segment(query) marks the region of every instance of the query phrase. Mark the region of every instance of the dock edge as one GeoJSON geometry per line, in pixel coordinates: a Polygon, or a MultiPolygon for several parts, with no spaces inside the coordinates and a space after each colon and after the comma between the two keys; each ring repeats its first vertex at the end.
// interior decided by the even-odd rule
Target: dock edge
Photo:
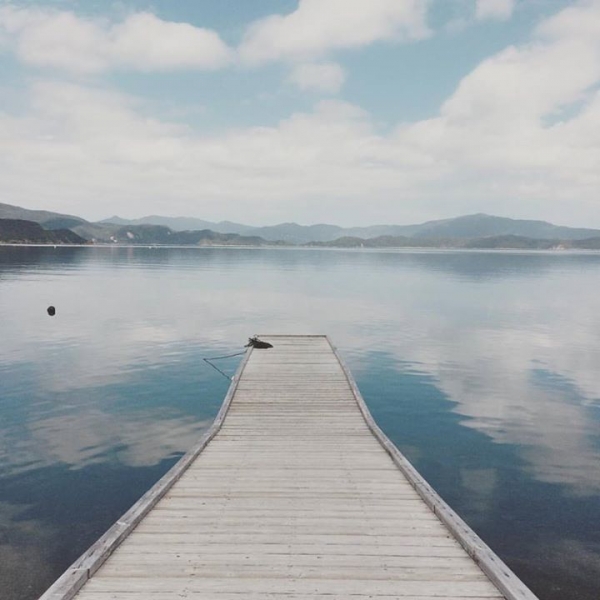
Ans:
{"type": "Polygon", "coordinates": [[[508,600],[540,600],[469,526],[438,494],[385,434],[374,420],[350,371],[338,351],[329,338],[325,336],[343,370],[361,412],[370,430],[409,482],[428,506],[438,517],[454,537],[504,596],[508,600]]]}
{"type": "Polygon", "coordinates": [[[38,600],[71,600],[157,503],[162,499],[219,431],[228,412],[242,373],[252,352],[251,346],[246,352],[234,376],[218,413],[210,427],[196,444],[183,456],[114,524],[91,546],[40,596],[38,600]]]}

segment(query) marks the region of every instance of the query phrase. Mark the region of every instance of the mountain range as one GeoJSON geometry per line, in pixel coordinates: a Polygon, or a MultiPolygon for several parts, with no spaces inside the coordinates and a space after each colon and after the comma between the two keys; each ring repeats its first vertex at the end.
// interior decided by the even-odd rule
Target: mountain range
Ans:
{"type": "MultiPolygon", "coordinates": [[[[345,247],[449,247],[494,248],[600,248],[600,230],[559,226],[540,220],[519,220],[482,214],[476,214],[410,225],[379,225],[346,228],[327,224],[305,226],[294,223],[284,223],[272,226],[257,227],[226,221],[216,223],[195,218],[150,216],[130,221],[116,216],[97,222],[90,222],[77,216],[46,211],[32,210],[0,203],[0,241],[9,241],[1,231],[8,228],[15,236],[16,226],[7,224],[7,220],[31,221],[46,231],[63,232],[70,231],[89,243],[191,245],[233,245],[256,246],[279,244],[345,247]]],[[[34,231],[30,229],[28,235],[30,240],[34,231]]]]}
{"type": "Polygon", "coordinates": [[[129,221],[115,216],[100,222],[123,225],[164,225],[175,231],[199,229],[209,229],[216,232],[258,236],[268,241],[282,241],[294,244],[304,244],[312,242],[329,242],[344,237],[351,237],[369,239],[381,236],[438,239],[448,238],[469,239],[496,236],[514,235],[536,239],[573,240],[600,236],[600,230],[557,226],[544,221],[528,220],[518,220],[481,214],[475,214],[449,219],[430,221],[421,224],[405,225],[379,225],[345,228],[339,226],[324,224],[304,226],[293,223],[283,223],[278,225],[262,227],[254,227],[226,221],[216,223],[193,218],[175,217],[175,218],[151,216],[129,221]]]}

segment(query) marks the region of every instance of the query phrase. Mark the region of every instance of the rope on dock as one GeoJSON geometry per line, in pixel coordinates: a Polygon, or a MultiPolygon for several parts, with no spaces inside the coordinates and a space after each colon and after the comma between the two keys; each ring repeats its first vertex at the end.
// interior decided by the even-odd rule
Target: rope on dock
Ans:
{"type": "Polygon", "coordinates": [[[225,359],[243,355],[247,353],[244,349],[244,351],[232,354],[227,355],[208,358],[203,358],[203,362],[204,361],[216,370],[222,375],[230,381],[232,381],[233,377],[226,374],[218,367],[211,362],[212,361],[225,359]]]}
{"type": "MultiPolygon", "coordinates": [[[[245,349],[244,351],[228,355],[221,356],[209,358],[203,358],[203,360],[225,377],[232,382],[234,378],[229,376],[210,361],[226,359],[246,354],[245,349]]],[[[272,344],[263,341],[258,338],[258,336],[254,336],[249,338],[249,342],[243,348],[253,347],[252,348],[264,349],[273,348],[272,344]]]]}

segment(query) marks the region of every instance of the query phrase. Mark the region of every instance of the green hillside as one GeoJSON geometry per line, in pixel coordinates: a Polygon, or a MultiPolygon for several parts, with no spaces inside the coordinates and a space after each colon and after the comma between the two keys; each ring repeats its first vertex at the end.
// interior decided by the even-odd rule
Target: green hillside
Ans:
{"type": "Polygon", "coordinates": [[[18,219],[0,219],[0,243],[33,244],[84,244],[88,241],[67,229],[45,230],[42,226],[37,223],[30,221],[18,219]]]}

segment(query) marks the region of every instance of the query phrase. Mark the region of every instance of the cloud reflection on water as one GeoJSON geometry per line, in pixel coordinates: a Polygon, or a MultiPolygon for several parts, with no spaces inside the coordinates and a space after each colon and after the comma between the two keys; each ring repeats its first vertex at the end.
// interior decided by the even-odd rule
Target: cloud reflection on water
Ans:
{"type": "Polygon", "coordinates": [[[92,407],[88,409],[71,411],[67,414],[38,418],[33,417],[27,424],[27,430],[21,432],[21,437],[16,440],[4,439],[0,430],[0,463],[4,465],[7,475],[15,475],[30,470],[37,469],[57,463],[63,463],[74,469],[81,469],[93,464],[113,462],[135,467],[156,465],[166,458],[183,453],[195,442],[210,425],[212,419],[200,420],[191,415],[176,417],[170,416],[166,410],[137,410],[125,415],[121,413],[118,418],[113,414],[92,407]]]}
{"type": "Polygon", "coordinates": [[[48,551],[53,545],[52,541],[57,535],[57,528],[34,519],[20,518],[29,507],[0,501],[0,531],[4,532],[0,541],[0,588],[9,599],[13,590],[23,589],[23,566],[25,565],[29,572],[34,574],[29,585],[34,589],[40,582],[50,585],[55,576],[51,561],[48,560],[48,551]]]}
{"type": "Polygon", "coordinates": [[[565,320],[550,333],[540,336],[526,329],[528,321],[524,319],[524,326],[517,330],[456,332],[457,342],[426,349],[424,353],[412,353],[423,368],[433,375],[440,389],[456,403],[455,410],[466,418],[464,424],[484,432],[497,442],[514,445],[529,465],[533,475],[541,481],[567,484],[573,494],[600,494],[600,463],[598,421],[588,408],[596,401],[600,387],[600,355],[596,349],[595,332],[587,327],[577,328],[572,321],[565,320]],[[579,391],[575,399],[563,390],[550,386],[541,387],[533,375],[541,363],[547,371],[559,374],[579,391]],[[549,337],[561,340],[561,348],[554,348],[545,343],[549,337]],[[572,357],[569,348],[576,354],[586,354],[586,360],[578,363],[572,357]]]}
{"type": "Polygon", "coordinates": [[[137,411],[116,420],[114,416],[92,408],[86,413],[55,417],[35,422],[30,430],[35,445],[48,462],[60,462],[68,464],[75,468],[83,468],[90,464],[107,461],[107,454],[114,454],[116,460],[125,465],[132,466],[151,466],[157,464],[166,457],[175,455],[186,451],[210,425],[211,419],[199,422],[191,416],[177,418],[167,417],[159,411],[137,411]]]}
{"type": "MultiPolygon", "coordinates": [[[[179,360],[192,346],[234,350],[253,332],[307,333],[325,332],[350,356],[362,356],[377,348],[430,374],[464,417],[464,423],[486,433],[497,442],[515,444],[531,466],[532,473],[543,481],[569,483],[577,493],[599,493],[600,472],[595,423],[588,411],[600,395],[600,317],[594,291],[600,260],[598,256],[484,253],[344,253],[307,251],[83,249],[78,268],[65,274],[59,261],[56,270],[3,283],[2,304],[14,317],[3,324],[4,343],[0,348],[0,360],[6,365],[14,361],[32,361],[44,365],[37,373],[39,386],[55,392],[126,380],[132,372],[179,360]],[[575,403],[554,387],[539,387],[531,371],[542,368],[570,382],[580,395],[575,403]],[[57,318],[49,319],[39,298],[52,299],[58,308],[57,318]]],[[[83,429],[104,428],[99,414],[91,413],[83,419],[83,429]]],[[[53,437],[51,421],[45,427],[35,426],[41,441],[53,437]]]]}

